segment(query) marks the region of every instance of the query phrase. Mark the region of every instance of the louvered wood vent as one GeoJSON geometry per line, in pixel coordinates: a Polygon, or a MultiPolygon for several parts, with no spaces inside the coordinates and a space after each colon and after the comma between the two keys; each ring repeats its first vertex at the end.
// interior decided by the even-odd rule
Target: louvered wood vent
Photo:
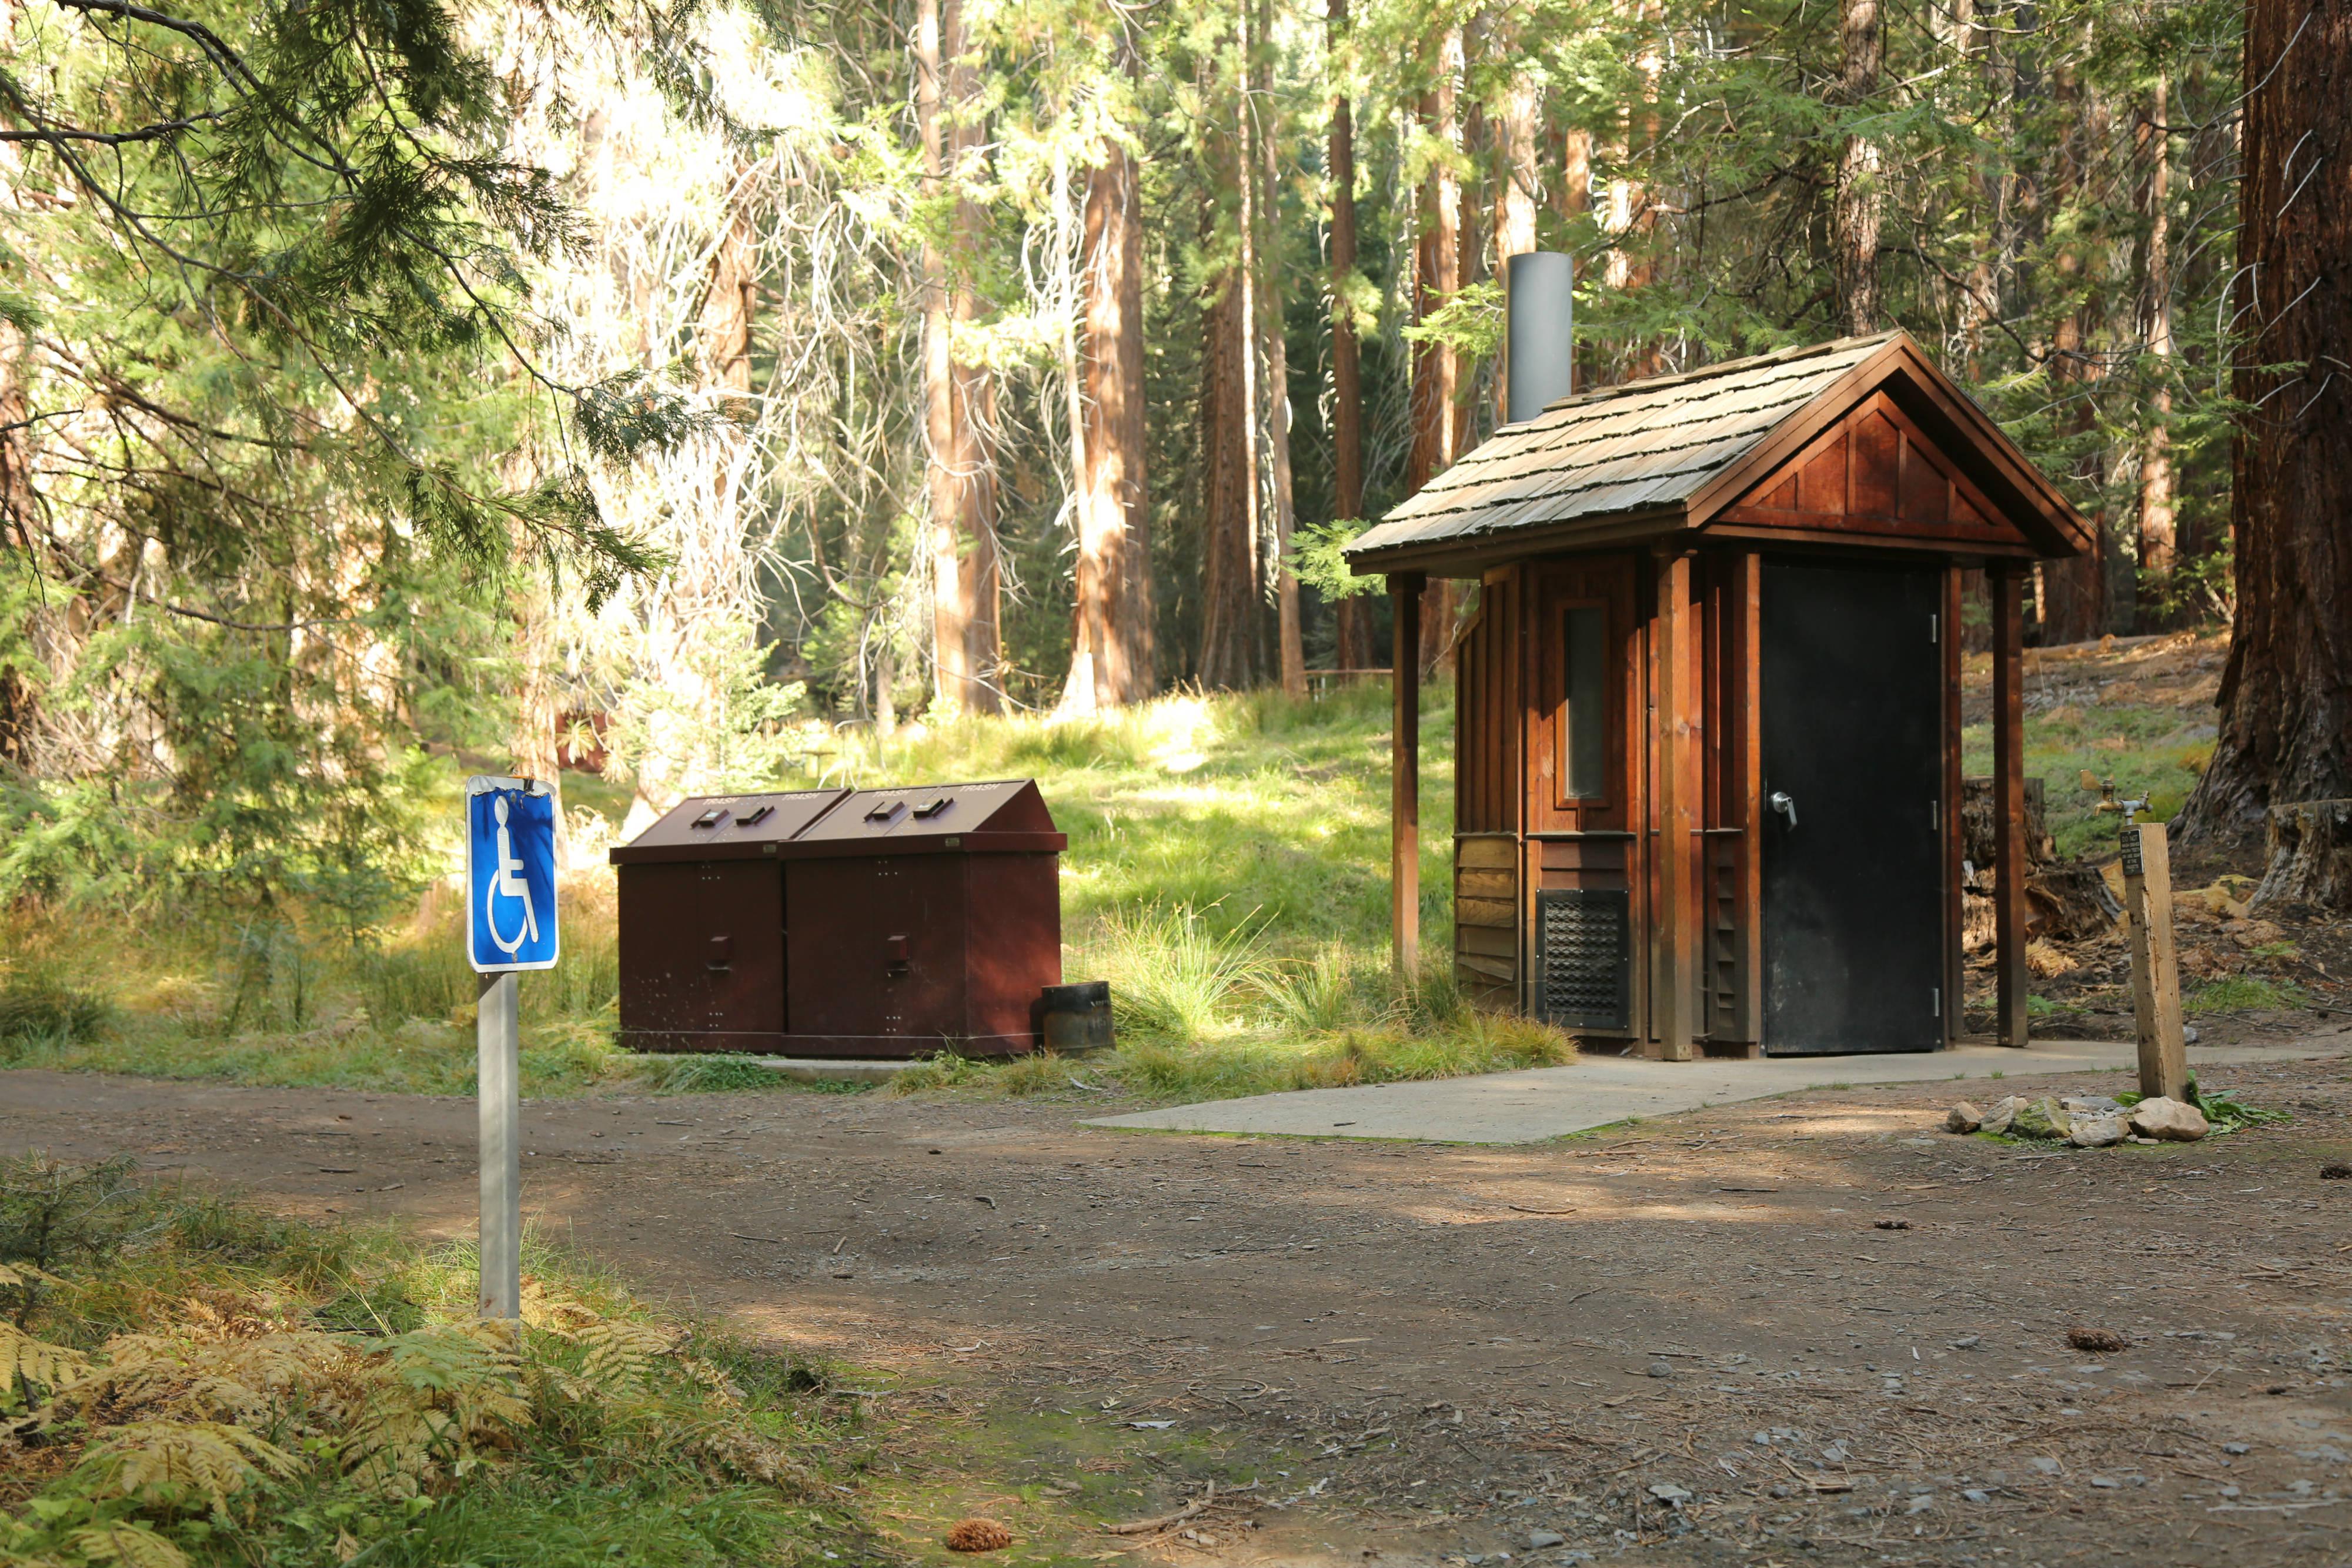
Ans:
{"type": "Polygon", "coordinates": [[[1626,890],[1546,890],[1538,894],[1543,1016],[1549,1022],[1567,1028],[1622,1030],[1630,1027],[1630,894],[1626,890]]]}

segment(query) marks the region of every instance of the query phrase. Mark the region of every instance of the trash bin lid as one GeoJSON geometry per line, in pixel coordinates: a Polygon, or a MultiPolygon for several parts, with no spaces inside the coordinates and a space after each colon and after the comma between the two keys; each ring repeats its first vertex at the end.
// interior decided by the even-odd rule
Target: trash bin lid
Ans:
{"type": "Polygon", "coordinates": [[[1034,779],[913,786],[856,791],[797,837],[800,845],[929,842],[940,848],[964,847],[946,843],[977,835],[1058,833],[1034,779]]]}
{"type": "Polygon", "coordinates": [[[868,853],[1059,852],[1067,846],[1034,780],[1022,779],[889,788],[696,797],[687,800],[632,841],[609,852],[613,863],[763,858],[814,859],[868,853]]]}
{"type": "Polygon", "coordinates": [[[611,862],[753,858],[775,854],[775,847],[790,841],[852,793],[838,788],[832,789],[689,797],[628,843],[611,849],[611,862]]]}

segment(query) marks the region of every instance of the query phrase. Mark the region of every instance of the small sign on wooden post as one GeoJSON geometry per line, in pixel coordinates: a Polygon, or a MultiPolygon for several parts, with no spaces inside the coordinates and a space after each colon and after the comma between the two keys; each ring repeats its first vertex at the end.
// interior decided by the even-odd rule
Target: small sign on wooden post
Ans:
{"type": "Polygon", "coordinates": [[[2139,1087],[2143,1095],[2186,1099],[2188,1077],[2177,956],[2174,943],[2167,829],[2161,822],[2126,823],[2121,832],[2125,916],[2131,942],[2132,983],[2137,1020],[2139,1087]]]}

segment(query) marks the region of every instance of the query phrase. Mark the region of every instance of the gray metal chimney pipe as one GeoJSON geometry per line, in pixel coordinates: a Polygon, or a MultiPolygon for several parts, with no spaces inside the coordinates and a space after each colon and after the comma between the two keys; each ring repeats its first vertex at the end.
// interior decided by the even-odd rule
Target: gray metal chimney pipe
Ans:
{"type": "Polygon", "coordinates": [[[1508,257],[1506,273],[1507,308],[1506,423],[1517,423],[1535,418],[1549,403],[1572,392],[1574,264],[1570,256],[1559,253],[1530,252],[1508,257]]]}

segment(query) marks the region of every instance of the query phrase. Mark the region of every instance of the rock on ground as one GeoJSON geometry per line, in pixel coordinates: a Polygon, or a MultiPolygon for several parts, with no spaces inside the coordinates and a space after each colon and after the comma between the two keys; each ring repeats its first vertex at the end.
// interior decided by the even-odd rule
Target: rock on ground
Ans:
{"type": "Polygon", "coordinates": [[[2121,1143],[2127,1134],[2130,1124],[2119,1108],[2113,1112],[2091,1111],[2071,1113],[2068,1142],[2080,1147],[2103,1147],[2121,1143]]]}
{"type": "Polygon", "coordinates": [[[2053,1099],[2046,1096],[2018,1106],[2010,1129],[2015,1135],[2054,1140],[2066,1140],[2072,1130],[2070,1113],[2053,1099]]]}
{"type": "Polygon", "coordinates": [[[2206,1116],[2196,1107],[2168,1097],[2159,1096],[2143,1100],[2130,1109],[2128,1116],[2131,1126],[2144,1136],[2168,1141],[2196,1141],[2205,1136],[2210,1127],[2206,1116]]]}

